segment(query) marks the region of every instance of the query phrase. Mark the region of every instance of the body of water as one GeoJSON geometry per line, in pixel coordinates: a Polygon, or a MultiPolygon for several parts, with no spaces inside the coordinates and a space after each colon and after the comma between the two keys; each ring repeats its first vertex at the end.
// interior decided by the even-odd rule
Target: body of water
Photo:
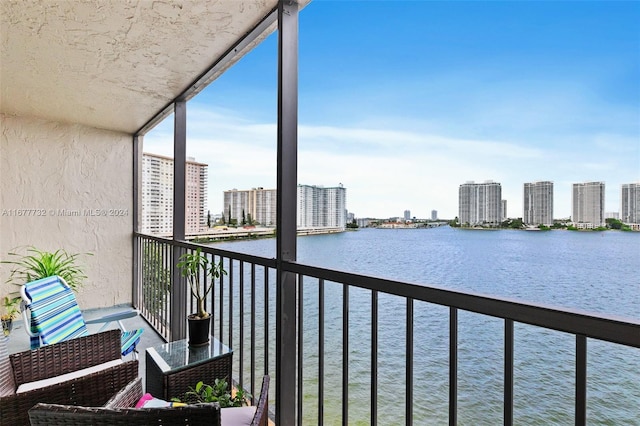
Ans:
{"type": "MultiPolygon", "coordinates": [[[[298,262],[403,281],[518,299],[529,302],[640,319],[640,234],[611,231],[603,232],[551,231],[547,232],[462,230],[443,227],[432,229],[364,229],[352,232],[298,238],[298,262]]],[[[568,335],[516,323],[515,338],[514,421],[522,425],[574,424],[575,339],[568,335]]],[[[458,424],[493,425],[502,423],[503,369],[503,321],[469,312],[459,312],[458,424]]],[[[640,425],[640,351],[589,339],[588,344],[588,424],[640,425]]],[[[436,425],[447,424],[448,418],[448,308],[418,302],[415,307],[414,400],[414,424],[436,425]]],[[[404,424],[404,389],[405,301],[381,294],[379,304],[378,405],[386,407],[378,413],[380,424],[404,424]]],[[[349,424],[369,424],[370,336],[370,293],[353,288],[350,301],[349,393],[350,405],[349,424]]],[[[325,290],[325,390],[324,413],[325,424],[340,424],[342,341],[342,286],[327,282],[325,290]]],[[[305,424],[317,424],[317,319],[317,291],[311,283],[305,290],[305,408],[305,424]]],[[[275,257],[276,239],[214,243],[215,247],[269,257],[275,257]]]]}

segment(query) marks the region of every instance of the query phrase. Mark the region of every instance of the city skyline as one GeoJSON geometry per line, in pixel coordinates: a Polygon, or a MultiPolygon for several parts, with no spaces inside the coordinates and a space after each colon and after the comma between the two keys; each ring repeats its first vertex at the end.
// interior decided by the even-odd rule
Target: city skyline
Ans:
{"type": "MultiPolygon", "coordinates": [[[[521,214],[504,212],[504,206],[509,201],[499,196],[502,207],[502,220],[522,218],[525,224],[540,224],[551,225],[554,219],[570,219],[575,222],[576,204],[574,200],[576,188],[595,183],[601,186],[602,197],[605,198],[606,185],[602,182],[572,182],[571,216],[559,217],[555,215],[553,206],[555,201],[553,181],[523,182],[522,196],[523,200],[523,210],[521,214]],[[534,206],[542,211],[526,211],[534,206]],[[535,196],[533,191],[539,192],[535,196]]],[[[263,225],[271,226],[275,224],[276,196],[276,188],[266,189],[260,186],[249,189],[232,189],[223,191],[223,211],[208,211],[214,215],[228,215],[231,207],[233,218],[241,218],[244,213],[263,225]]],[[[620,217],[626,209],[628,218],[638,218],[637,204],[633,201],[640,183],[624,183],[620,185],[621,203],[618,210],[602,211],[602,222],[605,215],[613,213],[620,217]]],[[[145,184],[145,176],[149,160],[155,158],[159,164],[173,164],[172,157],[146,152],[143,155],[143,204],[148,208],[149,198],[144,196],[149,190],[145,184]]],[[[405,209],[402,215],[378,216],[362,216],[351,211],[344,200],[345,210],[356,218],[371,218],[378,219],[401,218],[405,220],[415,219],[426,219],[426,217],[411,215],[411,209],[405,209]]],[[[496,186],[502,188],[502,183],[488,180],[483,182],[469,181],[459,186],[458,195],[458,212],[455,217],[461,218],[461,190],[465,187],[475,187],[496,186]]],[[[203,189],[209,185],[206,179],[208,165],[196,162],[194,157],[189,157],[187,162],[188,170],[192,175],[194,172],[193,165],[204,166],[204,174],[203,189]]],[[[197,221],[203,221],[207,211],[201,204],[205,202],[197,195],[199,204],[197,221]]],[[[163,191],[168,191],[168,184],[172,185],[173,169],[165,171],[167,182],[163,191]]],[[[303,187],[325,189],[332,189],[334,186],[298,184],[298,188],[303,187]]],[[[160,209],[170,211],[171,194],[167,192],[166,201],[160,209]]],[[[170,232],[171,221],[162,226],[164,232],[170,232]]],[[[143,215],[143,228],[148,227],[148,218],[143,215]]],[[[430,212],[432,221],[438,213],[435,209],[430,212]]],[[[194,191],[193,182],[188,190],[194,191]]],[[[338,184],[338,188],[343,188],[343,184],[338,184]]],[[[451,221],[454,217],[444,218],[451,221]]],[[[188,226],[193,233],[193,226],[188,226]]],[[[191,216],[187,215],[188,222],[191,216]]]]}
{"type": "MultiPolygon", "coordinates": [[[[640,3],[625,2],[335,2],[315,0],[300,13],[299,144],[298,183],[334,185],[341,181],[350,191],[348,209],[359,217],[395,217],[408,207],[415,217],[427,217],[434,208],[443,219],[457,216],[457,192],[460,182],[493,180],[502,183],[503,199],[508,200],[508,217],[523,216],[522,183],[546,180],[555,182],[554,217],[571,217],[571,186],[577,182],[602,181],[607,185],[605,212],[620,211],[620,185],[640,181],[640,99],[640,61],[638,52],[637,23],[640,19],[640,3]]],[[[187,104],[187,153],[210,165],[209,208],[212,212],[222,211],[218,193],[236,187],[276,187],[276,93],[277,47],[275,34],[187,104]]],[[[145,149],[172,156],[172,120],[167,120],[145,137],[145,149]]]]}

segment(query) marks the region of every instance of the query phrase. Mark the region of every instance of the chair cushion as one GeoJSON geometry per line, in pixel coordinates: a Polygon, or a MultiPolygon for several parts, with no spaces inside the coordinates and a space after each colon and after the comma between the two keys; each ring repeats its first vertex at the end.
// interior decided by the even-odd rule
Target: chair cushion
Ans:
{"type": "Polygon", "coordinates": [[[16,394],[16,386],[14,378],[13,371],[10,361],[7,347],[8,337],[0,337],[0,397],[16,394]]]}
{"type": "Polygon", "coordinates": [[[238,426],[251,425],[254,416],[256,411],[256,406],[244,406],[242,407],[228,407],[220,409],[221,415],[221,426],[238,426]]]}
{"type": "Polygon", "coordinates": [[[56,384],[68,381],[94,373],[105,370],[123,363],[121,359],[114,360],[91,367],[75,371],[65,374],[46,379],[36,381],[22,384],[18,388],[16,393],[21,393],[36,389],[50,386],[56,384]]]}
{"type": "Polygon", "coordinates": [[[187,403],[177,402],[171,402],[157,398],[155,398],[150,394],[146,392],[141,398],[136,405],[135,408],[157,408],[176,407],[180,407],[187,406],[187,403]]]}

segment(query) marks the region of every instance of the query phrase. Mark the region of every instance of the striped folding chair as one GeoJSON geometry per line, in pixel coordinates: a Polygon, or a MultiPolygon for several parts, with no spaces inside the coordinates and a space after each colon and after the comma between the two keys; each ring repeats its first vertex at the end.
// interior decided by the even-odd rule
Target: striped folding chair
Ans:
{"type": "Polygon", "coordinates": [[[75,338],[89,334],[86,324],[105,323],[100,332],[112,322],[117,322],[122,332],[122,356],[133,352],[135,358],[136,346],[140,340],[143,329],[138,329],[129,331],[125,330],[121,320],[135,316],[139,313],[135,311],[122,312],[91,320],[86,322],[79,308],[72,290],[60,276],[51,276],[24,284],[21,288],[21,294],[23,301],[23,307],[22,311],[26,330],[30,337],[32,350],[44,345],[51,344],[75,338]]]}

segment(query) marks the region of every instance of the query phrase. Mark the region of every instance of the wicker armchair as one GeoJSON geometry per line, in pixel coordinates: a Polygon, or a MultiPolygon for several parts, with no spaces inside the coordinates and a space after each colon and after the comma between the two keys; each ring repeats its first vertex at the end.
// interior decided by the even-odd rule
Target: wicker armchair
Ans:
{"type": "Polygon", "coordinates": [[[260,397],[256,403],[256,412],[250,426],[268,426],[269,417],[268,402],[270,377],[266,374],[263,378],[260,397]]]}
{"type": "Polygon", "coordinates": [[[32,426],[114,426],[163,425],[220,426],[220,408],[217,403],[197,404],[178,407],[154,408],[132,408],[143,395],[141,378],[137,378],[115,395],[102,407],[85,407],[40,403],[29,410],[29,418],[32,426]]]}
{"type": "Polygon", "coordinates": [[[28,410],[39,402],[57,403],[75,405],[102,405],[113,395],[138,376],[138,361],[134,360],[126,362],[122,362],[120,348],[120,330],[111,330],[50,345],[41,348],[8,355],[5,338],[0,340],[0,425],[29,425],[28,410]],[[20,392],[19,387],[25,384],[52,378],[103,364],[114,360],[114,366],[58,383],[45,385],[31,390],[20,392]]]}
{"type": "MultiPolygon", "coordinates": [[[[209,426],[221,426],[221,409],[217,403],[198,404],[179,407],[155,408],[133,408],[143,394],[141,378],[137,378],[116,394],[102,407],[81,407],[39,403],[29,411],[29,417],[32,426],[126,426],[168,424],[174,425],[209,426]]],[[[269,376],[265,375],[263,379],[260,397],[256,402],[255,411],[251,423],[241,423],[253,426],[268,426],[268,408],[269,376]]],[[[238,426],[239,422],[231,425],[222,424],[222,426],[238,426]]],[[[225,408],[224,410],[237,410],[237,408],[225,408]]]]}

